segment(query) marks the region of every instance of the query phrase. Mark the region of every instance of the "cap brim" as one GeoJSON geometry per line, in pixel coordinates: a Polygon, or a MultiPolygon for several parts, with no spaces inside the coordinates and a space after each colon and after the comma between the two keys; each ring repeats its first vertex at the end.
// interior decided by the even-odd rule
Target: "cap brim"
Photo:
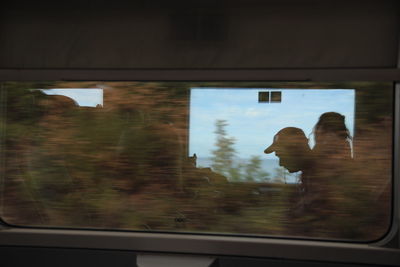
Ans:
{"type": "Polygon", "coordinates": [[[271,145],[264,150],[264,152],[265,154],[269,154],[275,152],[275,146],[276,148],[275,144],[273,144],[271,145]]]}

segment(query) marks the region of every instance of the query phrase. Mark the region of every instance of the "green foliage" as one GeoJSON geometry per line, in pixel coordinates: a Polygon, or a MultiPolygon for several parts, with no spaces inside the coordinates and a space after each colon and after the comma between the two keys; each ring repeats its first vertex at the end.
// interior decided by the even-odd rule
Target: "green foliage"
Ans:
{"type": "Polygon", "coordinates": [[[235,143],[235,139],[233,137],[229,137],[225,128],[229,125],[226,120],[216,120],[215,125],[216,129],[214,132],[216,135],[216,141],[215,145],[216,149],[212,151],[213,156],[212,159],[212,169],[216,172],[227,177],[231,182],[260,182],[269,180],[270,174],[262,170],[260,157],[256,156],[251,156],[248,163],[239,163],[237,157],[237,153],[234,147],[235,143]]]}
{"type": "Polygon", "coordinates": [[[269,181],[270,175],[269,173],[262,170],[261,165],[261,161],[260,157],[256,156],[252,156],[249,163],[245,166],[245,177],[246,181],[251,182],[265,182],[269,181]]]}
{"type": "Polygon", "coordinates": [[[281,183],[285,183],[286,185],[286,177],[289,173],[285,168],[281,167],[277,167],[276,169],[275,167],[275,175],[273,179],[274,182],[281,183]]]}
{"type": "Polygon", "coordinates": [[[237,179],[238,177],[237,168],[234,167],[234,159],[236,152],[233,146],[235,142],[234,138],[228,137],[225,128],[229,124],[224,120],[217,120],[215,124],[216,128],[215,132],[216,136],[216,141],[215,145],[217,150],[212,151],[213,156],[212,159],[213,162],[212,167],[214,171],[220,174],[228,177],[232,179],[237,179]]]}

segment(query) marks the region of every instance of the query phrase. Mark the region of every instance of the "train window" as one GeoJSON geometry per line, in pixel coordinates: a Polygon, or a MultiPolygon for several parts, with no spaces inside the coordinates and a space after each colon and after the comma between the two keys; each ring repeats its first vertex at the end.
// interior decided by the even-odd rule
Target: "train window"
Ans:
{"type": "Polygon", "coordinates": [[[4,82],[1,91],[1,160],[3,184],[1,195],[1,219],[13,226],[57,227],[191,233],[195,233],[350,240],[356,242],[377,240],[387,233],[391,221],[393,103],[393,83],[371,82],[343,82],[327,83],[305,82],[59,82],[4,82]]]}

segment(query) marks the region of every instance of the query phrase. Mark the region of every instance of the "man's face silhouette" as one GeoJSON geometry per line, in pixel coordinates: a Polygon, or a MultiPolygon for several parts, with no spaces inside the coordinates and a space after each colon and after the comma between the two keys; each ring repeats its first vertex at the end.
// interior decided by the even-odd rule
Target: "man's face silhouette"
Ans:
{"type": "Polygon", "coordinates": [[[279,165],[286,168],[289,172],[297,172],[301,170],[302,168],[302,163],[306,152],[301,148],[305,147],[303,146],[303,142],[299,143],[296,143],[282,144],[275,150],[275,154],[279,159],[279,165]]]}
{"type": "Polygon", "coordinates": [[[274,152],[279,159],[279,165],[285,167],[290,173],[300,171],[304,168],[304,163],[309,155],[310,150],[308,146],[308,140],[305,136],[303,131],[300,129],[292,127],[288,127],[283,129],[276,134],[274,138],[273,144],[264,151],[266,154],[274,152]]]}

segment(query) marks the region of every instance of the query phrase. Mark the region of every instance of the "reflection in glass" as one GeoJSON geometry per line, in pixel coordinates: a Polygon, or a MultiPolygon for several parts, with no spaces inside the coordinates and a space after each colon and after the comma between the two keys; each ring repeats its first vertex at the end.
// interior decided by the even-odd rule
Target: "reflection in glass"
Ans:
{"type": "Polygon", "coordinates": [[[289,126],[301,128],[309,138],[310,148],[314,147],[313,129],[320,115],[328,111],[335,111],[341,113],[346,118],[345,122],[349,129],[351,136],[354,132],[355,89],[286,89],[265,91],[265,89],[247,88],[193,88],[191,92],[190,111],[190,149],[189,156],[196,152],[198,165],[211,167],[213,160],[213,154],[215,143],[215,124],[217,120],[224,120],[227,133],[234,141],[235,154],[232,159],[235,165],[245,165],[256,157],[260,162],[260,169],[269,175],[256,178],[267,181],[273,179],[283,179],[285,183],[297,183],[299,174],[285,172],[285,169],[279,166],[279,159],[273,154],[264,155],[262,147],[272,141],[273,137],[279,130],[289,126]],[[264,95],[266,93],[280,93],[283,99],[280,103],[266,104],[262,102],[257,103],[257,93],[260,100],[260,94],[264,95]]]}
{"type": "Polygon", "coordinates": [[[2,86],[2,172],[4,189],[2,195],[2,217],[7,223],[19,225],[192,232],[263,235],[355,240],[373,240],[382,236],[388,228],[390,216],[392,157],[392,85],[388,83],[275,83],[243,82],[222,83],[156,82],[68,82],[22,83],[8,82],[2,86]],[[260,100],[260,93],[269,95],[260,100]]]}
{"type": "Polygon", "coordinates": [[[76,102],[76,105],[90,107],[103,106],[103,90],[101,89],[96,88],[76,89],[67,88],[63,89],[57,88],[59,89],[41,89],[42,92],[48,95],[58,95],[65,96],[72,99],[76,102]]]}

